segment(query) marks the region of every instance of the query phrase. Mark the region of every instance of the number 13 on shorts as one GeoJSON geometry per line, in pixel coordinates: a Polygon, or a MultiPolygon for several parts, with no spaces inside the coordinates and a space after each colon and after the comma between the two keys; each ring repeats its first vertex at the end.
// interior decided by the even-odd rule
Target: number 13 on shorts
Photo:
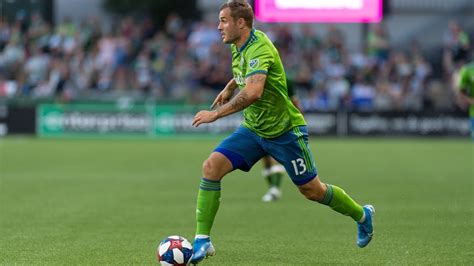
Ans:
{"type": "Polygon", "coordinates": [[[307,169],[305,162],[302,158],[299,158],[295,160],[291,160],[295,174],[296,175],[301,175],[305,173],[307,169]]]}

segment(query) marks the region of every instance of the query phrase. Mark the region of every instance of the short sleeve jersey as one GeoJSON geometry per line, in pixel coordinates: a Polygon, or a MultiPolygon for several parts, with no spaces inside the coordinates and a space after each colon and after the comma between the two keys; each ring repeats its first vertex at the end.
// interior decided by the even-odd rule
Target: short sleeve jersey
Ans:
{"type": "MultiPolygon", "coordinates": [[[[458,85],[461,91],[463,91],[470,97],[474,97],[474,62],[469,64],[468,64],[461,68],[459,76],[459,81],[458,85]]],[[[474,105],[470,105],[470,117],[474,117],[474,105]]]]}
{"type": "Polygon", "coordinates": [[[294,106],[289,97],[288,94],[285,72],[278,52],[274,45],[264,33],[258,30],[252,29],[249,37],[245,44],[239,49],[233,44],[231,45],[232,55],[232,64],[233,76],[240,89],[245,89],[245,79],[255,74],[263,74],[267,75],[263,93],[260,99],[249,106],[243,111],[244,117],[243,125],[254,132],[258,135],[265,138],[273,138],[281,135],[296,126],[306,125],[306,123],[300,111],[294,106]]]}

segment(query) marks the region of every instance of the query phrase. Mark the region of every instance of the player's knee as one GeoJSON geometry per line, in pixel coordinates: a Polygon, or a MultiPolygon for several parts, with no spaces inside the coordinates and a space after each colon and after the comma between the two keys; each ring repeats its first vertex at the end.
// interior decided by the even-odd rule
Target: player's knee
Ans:
{"type": "Polygon", "coordinates": [[[222,176],[219,175],[218,167],[217,167],[215,162],[211,159],[209,158],[205,160],[202,167],[203,177],[213,180],[220,180],[222,176]]]}
{"type": "Polygon", "coordinates": [[[213,173],[213,165],[210,159],[206,159],[203,163],[202,168],[203,176],[206,178],[211,178],[211,176],[213,173]]]}

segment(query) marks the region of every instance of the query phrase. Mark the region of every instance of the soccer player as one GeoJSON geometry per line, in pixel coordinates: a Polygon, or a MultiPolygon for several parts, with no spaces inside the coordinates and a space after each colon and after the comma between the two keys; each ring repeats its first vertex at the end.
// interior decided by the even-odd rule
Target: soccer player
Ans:
{"type": "Polygon", "coordinates": [[[471,137],[474,141],[474,62],[470,63],[465,65],[460,69],[456,84],[458,89],[456,92],[458,102],[461,107],[469,106],[469,113],[471,125],[471,137]]]}
{"type": "MultiPolygon", "coordinates": [[[[267,155],[262,158],[263,169],[262,174],[266,180],[269,187],[268,191],[266,193],[262,198],[262,202],[272,202],[278,200],[282,194],[281,189],[281,185],[283,177],[285,172],[285,168],[269,155],[267,155]]],[[[289,97],[294,106],[298,108],[301,112],[301,109],[298,97],[295,95],[293,82],[288,78],[286,83],[289,97]]]]}
{"type": "Polygon", "coordinates": [[[281,189],[281,185],[283,177],[285,172],[285,168],[269,155],[267,155],[262,158],[262,162],[263,166],[262,174],[266,180],[269,188],[262,198],[262,202],[272,202],[278,200],[282,194],[281,189]]]}
{"type": "Polygon", "coordinates": [[[211,110],[203,110],[196,113],[191,124],[196,127],[204,123],[211,123],[218,119],[243,110],[244,120],[239,128],[227,138],[223,140],[204,162],[197,201],[196,216],[196,234],[193,244],[193,255],[190,262],[195,264],[207,257],[215,254],[215,250],[211,242],[210,235],[214,220],[219,207],[221,190],[221,181],[224,176],[235,169],[248,170],[265,155],[270,155],[284,166],[292,181],[306,198],[328,206],[332,209],[355,220],[358,228],[357,243],[358,247],[365,247],[371,240],[373,233],[373,222],[374,208],[370,205],[361,206],[357,203],[339,187],[320,182],[308,144],[308,136],[305,121],[301,113],[291,102],[287,93],[285,72],[277,50],[267,36],[262,32],[253,28],[253,11],[250,5],[244,1],[229,1],[220,7],[218,28],[224,43],[231,44],[233,77],[218,95],[211,106],[211,110]],[[233,97],[235,89],[239,89],[238,93],[233,97]]]}

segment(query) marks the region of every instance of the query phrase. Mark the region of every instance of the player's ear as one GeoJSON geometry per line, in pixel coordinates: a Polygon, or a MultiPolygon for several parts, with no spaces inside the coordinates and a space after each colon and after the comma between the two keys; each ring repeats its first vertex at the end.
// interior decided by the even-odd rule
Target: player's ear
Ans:
{"type": "Polygon", "coordinates": [[[243,18],[239,18],[238,21],[238,23],[239,29],[243,29],[245,26],[245,20],[243,18]]]}

